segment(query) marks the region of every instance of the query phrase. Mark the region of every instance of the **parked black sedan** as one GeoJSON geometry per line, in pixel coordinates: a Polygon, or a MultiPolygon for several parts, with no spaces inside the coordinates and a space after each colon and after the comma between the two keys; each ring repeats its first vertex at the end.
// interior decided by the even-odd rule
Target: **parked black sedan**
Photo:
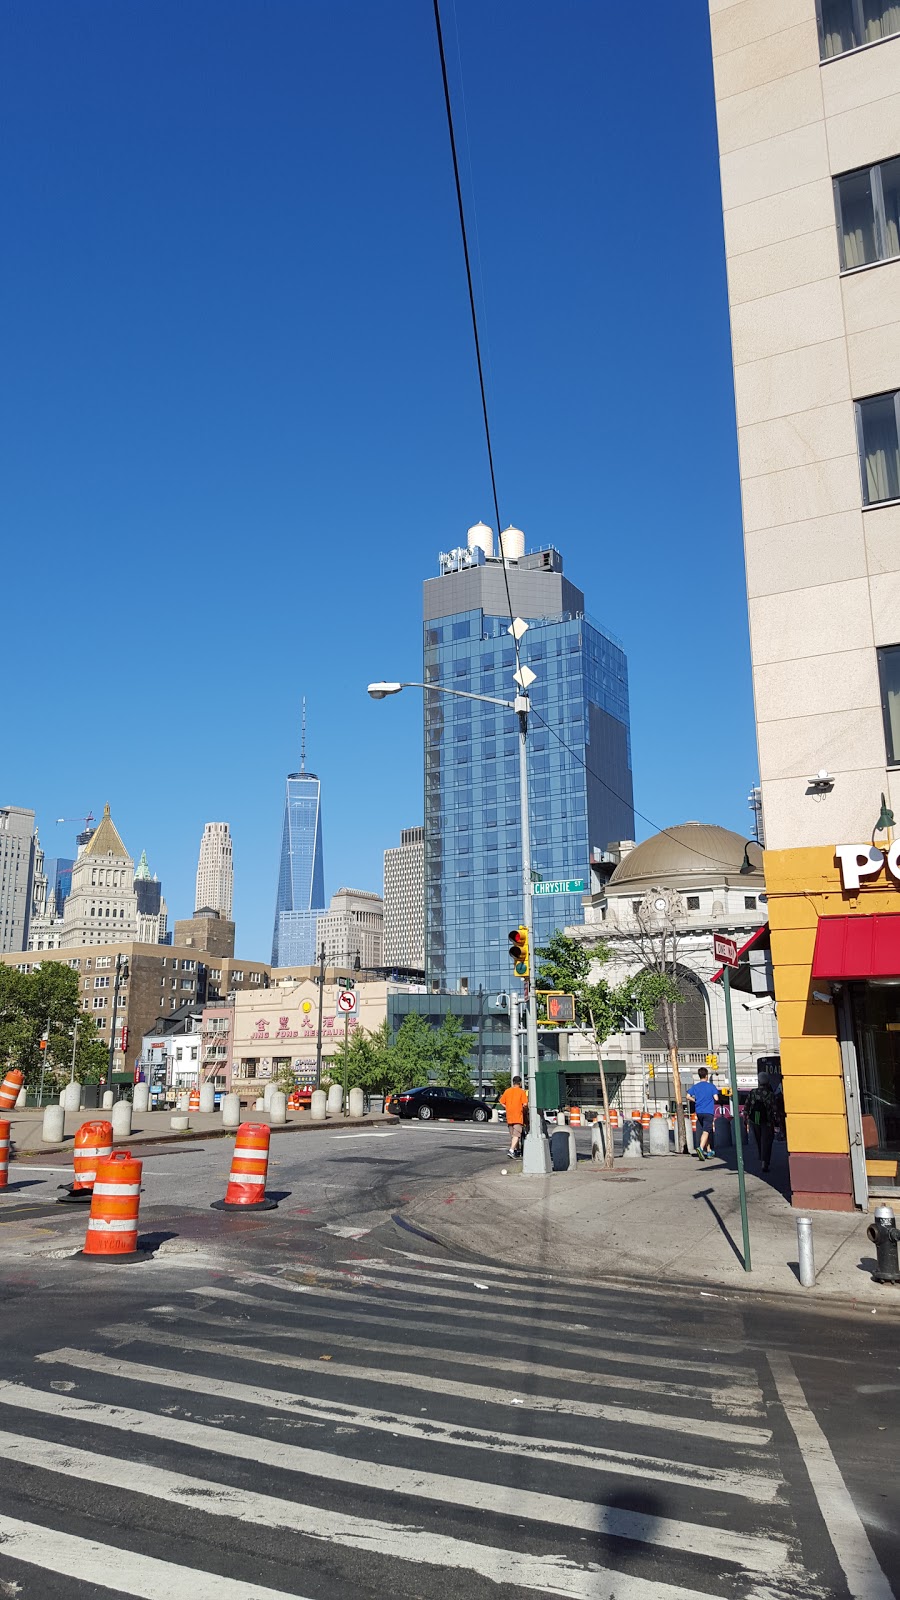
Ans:
{"type": "Polygon", "coordinates": [[[424,1086],[393,1095],[385,1108],[398,1117],[417,1118],[423,1122],[441,1118],[460,1120],[471,1120],[478,1123],[487,1122],[492,1114],[490,1104],[482,1098],[471,1096],[449,1088],[434,1086],[424,1086]]]}

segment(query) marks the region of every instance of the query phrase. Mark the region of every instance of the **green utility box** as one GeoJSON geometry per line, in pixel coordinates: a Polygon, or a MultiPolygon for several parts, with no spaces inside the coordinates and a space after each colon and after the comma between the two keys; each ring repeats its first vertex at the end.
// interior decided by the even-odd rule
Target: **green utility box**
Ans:
{"type": "MultiPolygon", "coordinates": [[[[599,1070],[585,1070],[589,1063],[539,1069],[536,1076],[537,1108],[542,1111],[555,1110],[569,1105],[602,1107],[603,1101],[599,1070]]],[[[626,1063],[622,1061],[603,1061],[609,1102],[614,1102],[626,1075],[626,1063]]]]}

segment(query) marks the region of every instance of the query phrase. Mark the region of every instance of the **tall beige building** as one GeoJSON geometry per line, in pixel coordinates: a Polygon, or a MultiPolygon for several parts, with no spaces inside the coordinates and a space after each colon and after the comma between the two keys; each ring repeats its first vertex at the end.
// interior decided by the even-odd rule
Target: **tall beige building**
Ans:
{"type": "Polygon", "coordinates": [[[135,866],[118,833],[107,803],[99,825],[79,852],[72,869],[72,888],[65,905],[60,949],[135,940],[138,936],[138,906],[134,886],[135,866]]]}
{"type": "Polygon", "coordinates": [[[0,952],[24,950],[27,946],[35,864],[36,837],[34,811],[16,806],[0,807],[0,952]]]}
{"type": "Polygon", "coordinates": [[[369,969],[382,966],[383,934],[383,898],[373,892],[342,888],[332,896],[328,910],[319,914],[316,923],[316,956],[324,945],[326,966],[369,969]]]}
{"type": "Polygon", "coordinates": [[[384,962],[386,966],[410,969],[425,968],[424,901],[424,825],[401,830],[400,847],[391,847],[384,851],[384,962]]]}
{"type": "Polygon", "coordinates": [[[232,915],[233,889],[233,849],[228,823],[206,823],[201,841],[196,879],[195,912],[206,909],[216,911],[226,920],[230,920],[232,915]]]}
{"type": "Polygon", "coordinates": [[[891,0],[709,0],[720,154],[751,643],[772,942],[794,1202],[838,1208],[861,1206],[881,1188],[896,1189],[900,1154],[900,1058],[892,1047],[900,1016],[900,872],[890,853],[893,811],[900,814],[900,2],[891,0]]]}

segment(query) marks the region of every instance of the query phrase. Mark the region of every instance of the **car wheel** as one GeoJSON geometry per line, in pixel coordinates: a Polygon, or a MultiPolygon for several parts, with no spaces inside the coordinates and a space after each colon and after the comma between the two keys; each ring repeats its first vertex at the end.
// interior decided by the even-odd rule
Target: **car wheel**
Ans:
{"type": "Polygon", "coordinates": [[[478,1107],[474,1110],[472,1120],[477,1123],[482,1123],[488,1121],[488,1113],[486,1109],[482,1107],[478,1107]]]}
{"type": "Polygon", "coordinates": [[[431,1120],[433,1116],[432,1108],[428,1104],[424,1104],[419,1107],[417,1114],[419,1120],[426,1121],[431,1120]]]}

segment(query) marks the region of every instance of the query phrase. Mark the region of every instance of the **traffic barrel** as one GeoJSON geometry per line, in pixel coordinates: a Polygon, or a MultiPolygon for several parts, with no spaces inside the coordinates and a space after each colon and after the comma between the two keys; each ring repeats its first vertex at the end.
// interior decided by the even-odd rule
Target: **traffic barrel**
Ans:
{"type": "Polygon", "coordinates": [[[275,1209],[277,1201],[267,1198],[265,1193],[270,1137],[270,1128],[264,1124],[242,1123],[237,1132],[229,1179],[224,1199],[212,1203],[212,1208],[220,1210],[275,1209]]]}
{"type": "Polygon", "coordinates": [[[97,1163],[83,1256],[98,1260],[118,1260],[135,1257],[139,1254],[137,1243],[142,1164],[127,1151],[117,1151],[97,1163]]]}
{"type": "Polygon", "coordinates": [[[579,1106],[571,1106],[569,1109],[569,1127],[579,1127],[581,1124],[581,1111],[579,1106]]]}
{"type": "Polygon", "coordinates": [[[22,1070],[14,1068],[9,1070],[0,1085],[0,1111],[8,1111],[14,1109],[16,1102],[24,1080],[22,1070]]]}
{"type": "Polygon", "coordinates": [[[692,1134],[696,1134],[697,1124],[697,1114],[693,1112],[690,1117],[690,1121],[692,1134]]]}
{"type": "Polygon", "coordinates": [[[293,1110],[300,1109],[300,1099],[299,1092],[295,1090],[290,1095],[288,1101],[288,1109],[293,1110]]]}
{"type": "Polygon", "coordinates": [[[11,1123],[5,1120],[0,1122],[0,1188],[6,1188],[8,1181],[8,1167],[11,1123]]]}
{"type": "Polygon", "coordinates": [[[609,1113],[609,1124],[612,1131],[617,1131],[619,1126],[619,1116],[617,1108],[610,1108],[609,1113]]]}
{"type": "Polygon", "coordinates": [[[188,1108],[189,1112],[199,1112],[200,1108],[200,1092],[199,1088],[195,1088],[190,1091],[189,1097],[188,1108]]]}
{"type": "Polygon", "coordinates": [[[648,1110],[645,1108],[640,1117],[641,1128],[645,1131],[650,1128],[651,1118],[648,1110]]]}
{"type": "Polygon", "coordinates": [[[104,1120],[94,1120],[82,1124],[75,1134],[73,1157],[74,1181],[59,1197],[58,1203],[84,1203],[90,1201],[95,1183],[98,1162],[109,1157],[112,1152],[113,1129],[111,1122],[104,1120]]]}

